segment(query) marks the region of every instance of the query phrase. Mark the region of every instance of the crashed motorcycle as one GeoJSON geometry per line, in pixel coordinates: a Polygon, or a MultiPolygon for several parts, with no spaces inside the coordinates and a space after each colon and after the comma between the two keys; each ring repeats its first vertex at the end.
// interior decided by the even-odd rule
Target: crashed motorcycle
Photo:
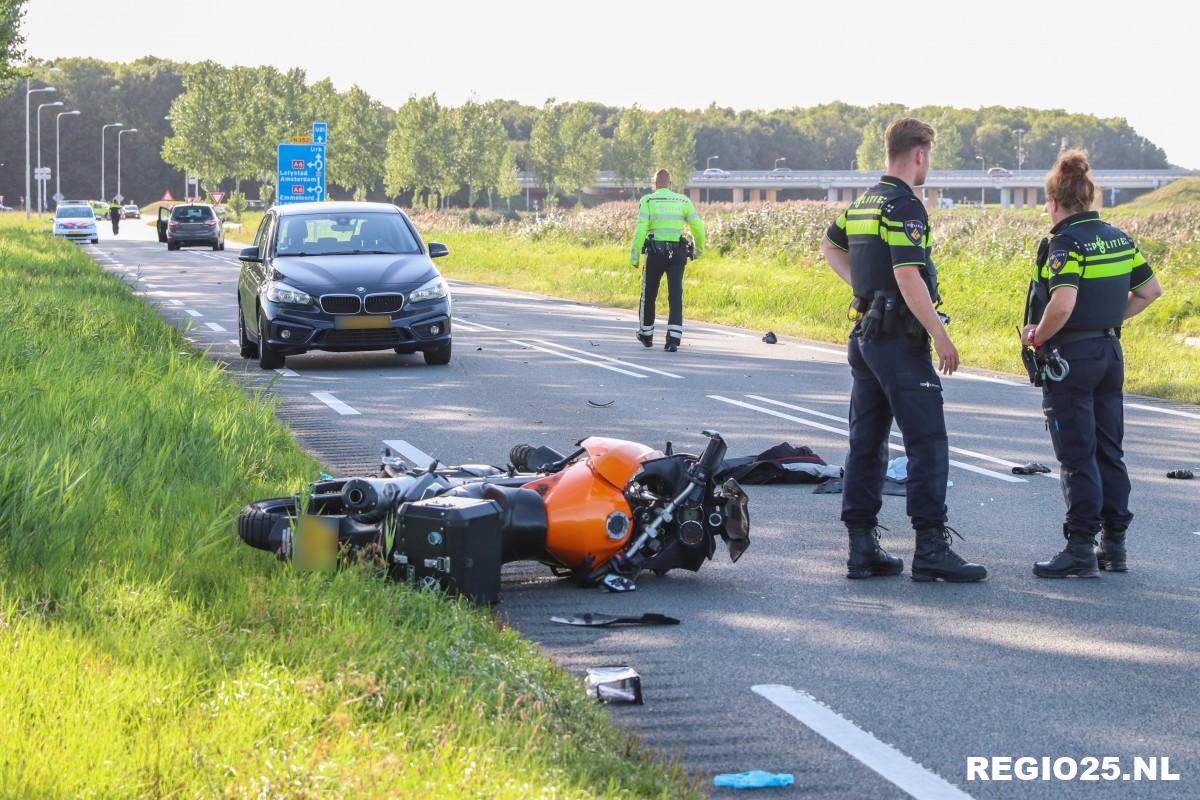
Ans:
{"type": "Polygon", "coordinates": [[[251,503],[238,516],[238,533],[245,543],[287,559],[313,563],[365,557],[385,561],[392,577],[419,585],[436,586],[494,602],[501,563],[537,560],[558,574],[574,576],[582,585],[602,585],[613,591],[627,591],[643,570],[661,575],[675,568],[696,571],[715,554],[717,538],[722,539],[735,563],[749,545],[748,497],[734,479],[720,475],[727,445],[718,433],[706,430],[707,444],[701,455],[660,451],[642,444],[608,437],[585,437],[568,456],[544,446],[518,445],[510,450],[508,466],[473,465],[412,467],[386,449],[377,476],[315,481],[306,494],[251,503]]]}

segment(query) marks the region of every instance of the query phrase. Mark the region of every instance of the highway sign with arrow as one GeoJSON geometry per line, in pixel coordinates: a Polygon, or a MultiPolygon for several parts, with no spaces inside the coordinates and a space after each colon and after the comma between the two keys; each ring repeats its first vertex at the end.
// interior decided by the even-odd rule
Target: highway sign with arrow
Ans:
{"type": "Polygon", "coordinates": [[[327,122],[314,121],[312,127],[312,142],[315,144],[327,144],[327,122]]]}
{"type": "Polygon", "coordinates": [[[325,144],[279,144],[277,151],[277,192],[276,203],[283,204],[324,200],[326,192],[325,144]]]}

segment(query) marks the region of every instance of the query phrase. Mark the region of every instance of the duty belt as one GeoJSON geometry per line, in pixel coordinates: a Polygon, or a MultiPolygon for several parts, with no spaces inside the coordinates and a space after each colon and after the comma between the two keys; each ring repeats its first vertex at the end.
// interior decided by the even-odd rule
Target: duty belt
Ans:
{"type": "Polygon", "coordinates": [[[1100,338],[1119,338],[1120,334],[1120,328],[1110,328],[1087,330],[1069,330],[1060,332],[1051,338],[1048,344],[1061,345],[1074,342],[1100,338]]]}

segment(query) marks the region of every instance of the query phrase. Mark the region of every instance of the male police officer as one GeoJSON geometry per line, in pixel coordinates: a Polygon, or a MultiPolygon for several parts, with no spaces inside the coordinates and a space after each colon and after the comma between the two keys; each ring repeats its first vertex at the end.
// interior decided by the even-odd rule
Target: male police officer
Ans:
{"type": "Polygon", "coordinates": [[[687,258],[699,258],[705,248],[705,228],[690,199],[670,190],[671,176],[665,168],[655,174],[655,191],[641,198],[638,217],[629,258],[631,265],[636,269],[644,244],[648,252],[644,271],[637,338],[647,349],[653,346],[656,300],[662,277],[667,276],[669,309],[667,333],[664,350],[675,353],[681,341],[683,326],[683,276],[687,258]],[[691,231],[694,239],[694,253],[690,254],[682,238],[685,222],[691,231]]]}
{"type": "Polygon", "coordinates": [[[849,531],[848,578],[900,574],[904,563],[879,546],[878,520],[893,416],[900,427],[908,459],[907,510],[917,534],[911,577],[917,581],[980,581],[988,575],[985,567],[966,562],[949,547],[953,530],[947,527],[945,499],[949,460],[940,381],[929,356],[931,337],[942,373],[950,375],[959,367],[959,355],[933,305],[938,300],[936,274],[930,255],[931,241],[927,213],[911,187],[924,184],[935,130],[914,118],[893,121],[885,133],[888,174],[836,218],[820,248],[835,272],[854,289],[855,307],[864,315],[851,334],[847,351],[853,379],[849,418],[850,448],[844,471],[842,519],[849,531]]]}

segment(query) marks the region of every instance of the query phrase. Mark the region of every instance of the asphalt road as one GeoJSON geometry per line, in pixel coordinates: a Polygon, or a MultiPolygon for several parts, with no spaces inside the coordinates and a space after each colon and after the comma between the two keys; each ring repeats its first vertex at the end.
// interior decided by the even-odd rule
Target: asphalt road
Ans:
{"type": "MultiPolygon", "coordinates": [[[[1091,796],[1177,798],[1200,796],[1200,703],[1197,698],[1200,639],[1200,482],[1167,481],[1166,470],[1200,464],[1200,408],[1141,398],[1127,398],[1127,459],[1134,484],[1131,572],[1092,580],[1046,581],[1031,576],[1031,564],[1061,548],[1062,501],[1056,476],[1014,477],[1008,467],[1031,460],[1054,464],[1036,390],[1011,377],[973,372],[944,380],[952,453],[951,523],[966,537],[958,551],[989,566],[990,580],[977,585],[917,584],[904,577],[848,582],[839,496],[813,495],[810,487],[750,487],[753,546],[736,566],[719,556],[699,572],[642,578],[637,592],[618,596],[556,580],[538,565],[507,566],[499,613],[570,671],[614,663],[633,665],[644,677],[645,707],[612,707],[612,716],[700,775],[756,769],[794,773],[797,785],[768,796],[1047,798],[1091,796]],[[968,757],[1119,757],[1124,780],[968,781],[968,757]],[[581,612],[664,612],[684,620],[675,628],[588,630],[551,624],[550,613],[581,612]],[[1132,780],[1133,758],[1167,757],[1177,781],[1132,780]]],[[[384,441],[397,441],[415,459],[503,463],[510,445],[523,440],[564,449],[586,434],[609,435],[698,451],[704,427],[722,431],[733,455],[750,455],[782,441],[809,445],[833,464],[843,461],[849,378],[842,348],[787,339],[766,346],[758,333],[688,322],[681,351],[644,350],[634,341],[632,312],[454,282],[455,356],[448,367],[425,367],[419,355],[314,353],[288,359],[285,371],[265,374],[236,355],[236,250],[167,252],[148,227],[131,222],[87,251],[130,286],[250,389],[267,387],[279,397],[279,415],[316,456],[339,471],[371,468],[384,441]]],[[[886,499],[884,544],[910,563],[913,545],[902,498],[886,499]]]]}

